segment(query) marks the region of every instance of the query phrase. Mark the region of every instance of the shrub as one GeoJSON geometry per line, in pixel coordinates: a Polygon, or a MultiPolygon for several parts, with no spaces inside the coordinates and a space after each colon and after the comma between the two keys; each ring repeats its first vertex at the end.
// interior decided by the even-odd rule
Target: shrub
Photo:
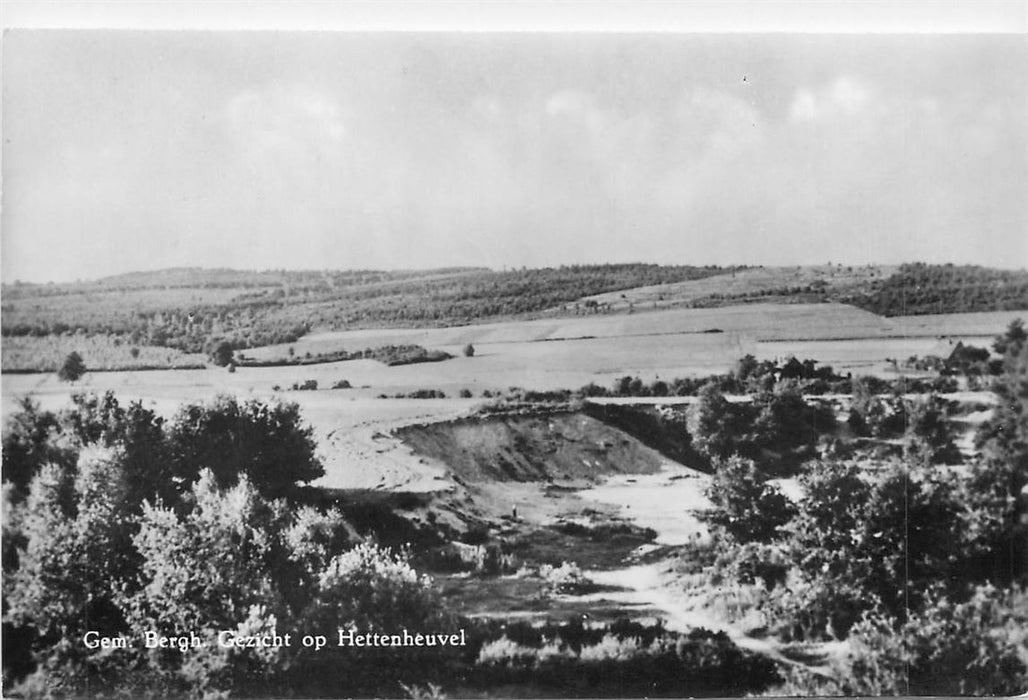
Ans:
{"type": "Polygon", "coordinates": [[[759,471],[753,461],[734,456],[717,464],[707,492],[714,508],[702,514],[703,519],[723,529],[737,542],[769,542],[782,537],[781,529],[793,516],[796,510],[792,503],[759,471]]]}
{"type": "Polygon", "coordinates": [[[38,670],[28,684],[39,683],[52,688],[74,688],[83,682],[98,681],[118,670],[117,659],[78,644],[85,632],[93,629],[103,634],[117,634],[123,627],[122,613],[114,602],[119,587],[131,584],[132,565],[129,524],[124,501],[127,486],[119,452],[114,449],[89,448],[82,452],[74,476],[53,465],[44,466],[32,480],[27,499],[15,517],[23,544],[18,554],[18,568],[4,578],[5,621],[16,629],[31,630],[32,654],[38,670]]]}
{"type": "Polygon", "coordinates": [[[76,351],[71,351],[66,357],[58,372],[58,376],[62,381],[75,382],[84,375],[87,369],[81,355],[76,351]]]}
{"type": "Polygon", "coordinates": [[[853,628],[850,653],[836,668],[834,683],[824,689],[828,695],[919,695],[951,696],[1016,695],[1028,687],[1028,668],[1023,653],[1026,636],[1025,591],[1003,593],[990,586],[975,587],[967,601],[957,602],[934,590],[925,607],[901,625],[879,612],[869,613],[853,628]]]}
{"type": "Polygon", "coordinates": [[[11,497],[14,502],[19,501],[27,494],[30,482],[44,464],[58,465],[65,470],[73,469],[77,456],[78,446],[70,435],[66,435],[66,429],[58,415],[49,411],[41,411],[39,405],[24,397],[20,403],[20,409],[9,418],[5,427],[2,446],[3,468],[3,481],[13,486],[11,497]]]}
{"type": "Polygon", "coordinates": [[[223,340],[214,345],[210,352],[210,357],[213,363],[218,366],[228,366],[233,360],[234,351],[231,343],[225,340],[223,340]]]}
{"type": "Polygon", "coordinates": [[[337,629],[355,629],[364,632],[394,632],[401,629],[420,630],[442,629],[447,616],[429,578],[418,574],[410,565],[408,554],[369,544],[361,544],[333,558],[318,575],[316,601],[306,611],[307,629],[324,630],[333,635],[337,629]]]}
{"type": "Polygon", "coordinates": [[[827,461],[813,466],[803,478],[804,498],[800,501],[798,514],[788,528],[790,535],[786,543],[795,566],[784,591],[778,593],[774,613],[795,636],[842,637],[857,620],[876,605],[902,623],[908,611],[919,608],[932,582],[943,581],[956,592],[967,576],[966,562],[980,553],[979,532],[968,526],[964,493],[947,474],[928,467],[911,468],[902,464],[889,464],[871,480],[864,479],[857,464],[827,461]]]}
{"type": "Polygon", "coordinates": [[[175,474],[190,483],[197,480],[202,469],[210,469],[218,486],[231,486],[245,473],[255,488],[265,496],[276,497],[291,494],[298,485],[319,478],[325,471],[315,454],[316,448],[311,427],[302,423],[297,403],[264,404],[255,400],[241,402],[233,397],[221,396],[209,404],[191,404],[181,408],[172,421],[167,437],[175,474]]]}
{"type": "Polygon", "coordinates": [[[593,588],[592,582],[584,576],[576,563],[564,561],[561,565],[556,567],[546,564],[539,568],[539,576],[546,582],[549,592],[560,594],[576,594],[585,592],[593,588]]]}
{"type": "Polygon", "coordinates": [[[906,450],[909,455],[922,457],[928,464],[959,464],[962,460],[961,454],[953,441],[945,417],[947,403],[935,395],[931,395],[925,400],[914,402],[908,410],[909,422],[906,450]]]}

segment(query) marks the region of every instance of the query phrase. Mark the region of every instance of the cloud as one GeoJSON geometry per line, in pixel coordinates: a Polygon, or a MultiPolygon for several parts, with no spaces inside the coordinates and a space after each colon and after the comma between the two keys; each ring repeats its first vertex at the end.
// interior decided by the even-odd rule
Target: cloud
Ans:
{"type": "Polygon", "coordinates": [[[793,120],[801,122],[812,122],[844,116],[852,116],[861,113],[871,102],[872,94],[866,85],[855,79],[847,76],[840,76],[831,83],[818,90],[803,88],[798,89],[793,99],[790,111],[793,120]]]}
{"type": "Polygon", "coordinates": [[[523,265],[634,259],[668,262],[767,263],[849,258],[890,261],[935,256],[956,261],[1009,262],[1011,250],[1024,251],[1027,111],[1023,43],[996,39],[854,40],[848,49],[832,38],[699,39],[518,37],[502,42],[425,36],[313,37],[277,33],[237,41],[214,35],[151,38],[91,37],[79,48],[63,34],[39,38],[39,49],[5,52],[3,275],[67,278],[169,264],[318,267],[401,267],[458,264],[523,265]]]}
{"type": "Polygon", "coordinates": [[[225,120],[230,135],[241,148],[280,153],[300,150],[316,152],[330,150],[342,142],[346,132],[338,105],[329,96],[310,89],[274,85],[260,89],[250,89],[239,92],[229,99],[225,109],[225,120]]]}

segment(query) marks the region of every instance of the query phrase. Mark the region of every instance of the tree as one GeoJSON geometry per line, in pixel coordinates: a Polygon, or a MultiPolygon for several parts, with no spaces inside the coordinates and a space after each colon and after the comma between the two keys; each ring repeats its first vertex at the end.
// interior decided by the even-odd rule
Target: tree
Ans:
{"type": "Polygon", "coordinates": [[[73,696],[77,685],[99,682],[115,670],[117,659],[77,644],[85,632],[93,630],[108,636],[123,630],[123,616],[116,603],[117,590],[130,585],[133,563],[131,552],[131,520],[125,506],[126,480],[119,451],[105,448],[86,448],[81,455],[74,475],[53,465],[45,465],[34,477],[26,500],[15,516],[23,543],[18,556],[18,568],[4,580],[5,621],[15,628],[32,630],[32,653],[37,666],[33,682],[53,690],[61,688],[73,696]]]}
{"type": "Polygon", "coordinates": [[[58,372],[58,376],[62,381],[74,382],[81,378],[87,370],[81,355],[76,351],[71,351],[67,356],[58,372]]]}
{"type": "Polygon", "coordinates": [[[168,435],[168,445],[175,475],[189,483],[196,481],[202,469],[211,469],[218,486],[234,486],[241,474],[246,474],[253,485],[262,495],[273,498],[287,495],[294,491],[298,483],[307,483],[323,475],[325,470],[317,456],[312,426],[303,423],[296,403],[265,404],[255,400],[241,402],[231,396],[219,396],[210,404],[193,404],[183,407],[172,420],[168,435]]]}
{"type": "Polygon", "coordinates": [[[913,403],[908,413],[909,421],[905,451],[909,456],[919,457],[932,464],[959,464],[962,460],[961,454],[952,439],[948,425],[944,417],[944,401],[934,394],[923,401],[913,403]]]}
{"type": "Polygon", "coordinates": [[[760,409],[752,425],[750,440],[753,444],[753,451],[759,450],[770,452],[769,468],[781,469],[791,463],[798,462],[812,454],[820,431],[829,431],[835,427],[835,418],[830,410],[826,411],[810,405],[805,401],[796,381],[789,380],[778,383],[773,392],[761,394],[754,402],[760,409]]]}
{"type": "Polygon", "coordinates": [[[234,352],[232,346],[228,341],[222,340],[214,347],[210,354],[211,358],[215,365],[220,366],[226,366],[232,363],[234,352]]]}
{"type": "Polygon", "coordinates": [[[922,466],[915,468],[899,463],[888,464],[870,479],[857,463],[825,461],[812,465],[800,480],[804,493],[796,519],[788,526],[791,557],[796,564],[798,582],[778,601],[780,617],[794,628],[803,627],[801,636],[823,636],[828,632],[841,639],[863,614],[877,606],[902,624],[910,610],[919,609],[932,583],[942,580],[957,590],[967,581],[966,563],[980,552],[977,531],[965,524],[967,505],[957,480],[936,468],[922,466]]]}
{"type": "Polygon", "coordinates": [[[781,528],[794,516],[795,508],[776,486],[770,483],[751,460],[734,456],[718,464],[706,494],[715,507],[703,516],[706,521],[719,526],[739,543],[758,542],[770,542],[782,536],[781,528]]]}
{"type": "Polygon", "coordinates": [[[1005,337],[997,339],[996,347],[1005,350],[1004,371],[994,384],[998,402],[992,417],[980,427],[976,442],[985,459],[974,468],[969,493],[979,511],[991,514],[989,527],[994,543],[994,565],[1004,576],[1028,582],[1028,348],[1021,323],[1013,322],[1005,337]]]}
{"type": "Polygon", "coordinates": [[[756,373],[760,364],[753,354],[746,354],[738,360],[733,371],[734,375],[740,382],[744,382],[756,373]]]}
{"type": "Polygon", "coordinates": [[[736,454],[747,456],[755,456],[743,440],[744,436],[751,429],[755,413],[754,407],[744,403],[731,403],[726,399],[721,391],[713,382],[709,382],[700,389],[696,445],[698,449],[710,458],[726,458],[736,454]]]}
{"type": "Polygon", "coordinates": [[[1023,319],[1014,319],[1009,325],[1005,334],[997,337],[994,342],[993,347],[998,354],[1012,357],[1017,355],[1028,340],[1028,331],[1025,330],[1023,319]]]}
{"type": "Polygon", "coordinates": [[[58,416],[50,411],[44,411],[26,396],[20,403],[21,409],[9,418],[3,433],[2,451],[3,459],[3,481],[13,485],[12,500],[17,503],[27,494],[30,482],[41,467],[48,463],[58,465],[67,470],[73,469],[77,458],[77,448],[71,439],[64,435],[64,429],[58,416]]]}

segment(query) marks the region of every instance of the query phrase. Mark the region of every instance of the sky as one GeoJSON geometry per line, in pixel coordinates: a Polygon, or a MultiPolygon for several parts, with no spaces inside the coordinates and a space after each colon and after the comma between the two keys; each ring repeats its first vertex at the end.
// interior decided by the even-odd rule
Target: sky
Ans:
{"type": "Polygon", "coordinates": [[[835,35],[817,34],[269,32],[65,31],[14,29],[5,34],[3,49],[3,200],[0,263],[3,281],[65,281],[177,266],[253,269],[389,269],[458,266],[512,267],[635,261],[695,265],[947,262],[1014,268],[1028,266],[1028,47],[1024,35],[835,35]]]}

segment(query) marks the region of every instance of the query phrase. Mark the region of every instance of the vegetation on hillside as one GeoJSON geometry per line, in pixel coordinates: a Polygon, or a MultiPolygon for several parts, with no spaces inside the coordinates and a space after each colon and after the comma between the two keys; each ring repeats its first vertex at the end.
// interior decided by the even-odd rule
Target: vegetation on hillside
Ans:
{"type": "Polygon", "coordinates": [[[836,265],[821,269],[770,270],[759,279],[772,286],[705,292],[703,286],[691,287],[684,301],[662,294],[663,285],[696,285],[713,276],[712,290],[741,271],[764,272],[758,269],[625,264],[494,271],[477,268],[452,268],[424,271],[263,271],[176,269],[66,284],[4,284],[3,293],[4,370],[56,371],[62,357],[47,350],[59,344],[65,353],[93,345],[86,358],[89,367],[110,368],[195,364],[197,356],[223,356],[226,348],[236,350],[294,342],[311,331],[387,327],[453,326],[497,320],[634,311],[636,306],[628,290],[643,289],[654,308],[682,304],[703,307],[764,301],[845,302],[885,315],[1028,309],[1028,272],[917,263],[902,266],[888,278],[874,271],[858,275],[836,265]]]}
{"type": "Polygon", "coordinates": [[[896,273],[866,289],[855,290],[839,300],[884,316],[916,315],[1028,309],[1028,270],[1002,270],[966,265],[931,265],[923,263],[903,264],[896,273]]]}
{"type": "Polygon", "coordinates": [[[4,285],[2,331],[5,337],[82,335],[115,337],[129,345],[148,345],[172,348],[188,353],[211,353],[224,341],[235,350],[295,341],[313,328],[328,329],[457,325],[492,319],[520,317],[573,303],[585,296],[634,287],[703,278],[723,272],[722,268],[639,264],[615,264],[515,270],[499,272],[480,269],[449,269],[426,271],[288,272],[249,273],[227,270],[170,270],[150,275],[127,275],[93,282],[58,285],[4,285]]]}

